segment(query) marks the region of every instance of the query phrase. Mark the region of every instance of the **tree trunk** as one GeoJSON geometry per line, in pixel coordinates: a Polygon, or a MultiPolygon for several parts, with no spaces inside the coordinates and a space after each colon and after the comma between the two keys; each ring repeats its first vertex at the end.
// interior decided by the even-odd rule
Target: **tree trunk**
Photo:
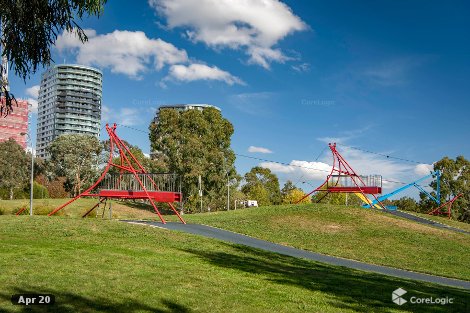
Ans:
{"type": "Polygon", "coordinates": [[[13,187],[11,187],[10,190],[10,200],[13,200],[14,193],[13,192],[13,187]]]}

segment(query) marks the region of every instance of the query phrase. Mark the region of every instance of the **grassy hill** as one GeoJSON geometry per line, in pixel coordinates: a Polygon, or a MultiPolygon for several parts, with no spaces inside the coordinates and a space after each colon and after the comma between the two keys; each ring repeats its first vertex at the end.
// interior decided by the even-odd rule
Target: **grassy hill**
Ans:
{"type": "MultiPolygon", "coordinates": [[[[234,231],[273,242],[321,253],[388,266],[461,279],[470,280],[470,236],[419,224],[405,219],[398,218],[388,214],[359,208],[318,204],[279,206],[255,208],[206,214],[185,215],[186,220],[190,222],[201,223],[234,231]]],[[[463,223],[453,222],[454,227],[456,223],[467,226],[463,223]]]]}
{"type": "MultiPolygon", "coordinates": [[[[18,293],[53,293],[56,297],[56,305],[47,309],[48,312],[257,312],[464,312],[468,307],[469,293],[457,289],[356,271],[276,254],[190,235],[110,220],[35,216],[5,216],[0,216],[0,283],[0,312],[26,312],[23,307],[10,305],[10,295],[18,293]],[[391,292],[400,286],[410,293],[424,297],[437,297],[448,296],[456,299],[452,306],[405,305],[399,306],[391,302],[391,292]]],[[[222,214],[213,214],[208,217],[239,220],[239,225],[244,225],[246,221],[256,217],[256,209],[222,214]]],[[[331,232],[331,226],[317,227],[322,231],[331,232]]],[[[206,216],[185,216],[189,219],[205,219],[206,216]]],[[[45,312],[38,307],[30,312],[45,312]]]]}

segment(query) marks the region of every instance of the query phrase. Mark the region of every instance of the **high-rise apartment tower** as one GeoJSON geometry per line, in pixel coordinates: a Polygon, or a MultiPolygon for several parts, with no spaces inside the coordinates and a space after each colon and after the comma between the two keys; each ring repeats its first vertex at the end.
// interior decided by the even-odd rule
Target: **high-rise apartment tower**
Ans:
{"type": "Polygon", "coordinates": [[[91,67],[80,65],[62,64],[64,65],[57,65],[47,70],[42,76],[38,100],[38,111],[37,132],[36,151],[38,156],[44,158],[48,158],[46,149],[51,142],[60,135],[73,133],[78,134],[87,134],[99,137],[101,117],[102,79],[102,72],[91,67]]]}

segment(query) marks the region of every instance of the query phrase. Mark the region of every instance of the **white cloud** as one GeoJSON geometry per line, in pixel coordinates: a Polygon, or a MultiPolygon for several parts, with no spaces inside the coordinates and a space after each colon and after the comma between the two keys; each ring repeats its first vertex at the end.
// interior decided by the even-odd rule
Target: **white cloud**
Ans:
{"type": "Polygon", "coordinates": [[[435,170],[432,164],[419,164],[414,168],[414,172],[419,175],[423,176],[431,174],[429,173],[435,170]]]}
{"type": "Polygon", "coordinates": [[[230,85],[244,83],[241,79],[215,66],[209,66],[196,61],[190,60],[186,51],[160,39],[148,38],[144,32],[138,31],[124,31],[116,30],[111,33],[99,35],[92,29],[85,30],[89,40],[83,44],[74,33],[63,32],[56,41],[56,47],[60,52],[69,51],[76,53],[76,61],[81,64],[96,66],[102,68],[109,68],[111,72],[123,74],[135,79],[142,79],[142,74],[151,70],[160,71],[166,66],[170,66],[168,75],[160,85],[166,87],[165,82],[171,80],[188,82],[198,80],[211,80],[222,81],[230,85]]]}
{"type": "Polygon", "coordinates": [[[248,149],[248,152],[253,153],[260,153],[267,154],[274,153],[271,150],[263,147],[250,146],[248,149]]]}
{"type": "Polygon", "coordinates": [[[300,64],[291,66],[291,68],[297,72],[301,73],[305,72],[309,72],[310,70],[310,64],[308,63],[302,63],[300,64]]]}
{"type": "Polygon", "coordinates": [[[299,177],[303,177],[302,179],[307,181],[310,180],[324,180],[331,170],[331,166],[325,163],[321,162],[313,162],[298,160],[292,160],[289,165],[285,165],[273,162],[264,162],[260,163],[260,166],[269,169],[275,173],[282,174],[292,181],[296,181],[299,177]]]}
{"type": "Polygon", "coordinates": [[[188,66],[184,65],[172,65],[169,70],[169,74],[164,80],[174,80],[188,82],[199,80],[207,80],[222,81],[230,85],[237,84],[245,85],[245,84],[242,80],[235,76],[234,76],[227,72],[222,70],[215,66],[209,66],[202,64],[195,63],[188,66]]]}
{"type": "Polygon", "coordinates": [[[136,79],[152,65],[157,70],[161,70],[165,65],[169,65],[188,62],[188,56],[185,50],[179,49],[173,45],[160,39],[154,39],[148,38],[144,32],[138,31],[124,31],[116,30],[111,33],[99,35],[93,29],[87,29],[86,32],[89,39],[86,43],[82,44],[76,35],[65,32],[60,35],[56,42],[57,49],[61,52],[65,50],[71,50],[77,53],[77,62],[81,64],[96,66],[103,68],[110,68],[113,73],[119,73],[124,74],[136,79]]]}
{"type": "Polygon", "coordinates": [[[29,106],[29,111],[34,114],[37,113],[38,107],[38,98],[40,85],[35,85],[31,87],[30,87],[25,90],[25,92],[28,97],[26,100],[29,103],[30,107],[29,106]]]}
{"type": "Polygon", "coordinates": [[[112,109],[104,104],[102,107],[102,114],[101,118],[103,122],[108,123],[116,123],[125,126],[130,126],[137,125],[141,124],[142,120],[142,116],[139,114],[141,113],[139,109],[132,108],[128,108],[124,107],[117,110],[112,109]]]}
{"type": "Polygon", "coordinates": [[[26,94],[31,97],[35,99],[37,99],[38,98],[40,86],[39,85],[35,85],[35,86],[30,87],[26,89],[26,94]]]}
{"type": "Polygon", "coordinates": [[[165,17],[169,28],[183,27],[187,28],[185,35],[194,42],[202,42],[211,47],[217,49],[221,48],[242,49],[249,55],[249,62],[261,65],[268,69],[271,62],[283,63],[290,59],[279,49],[274,47],[277,43],[291,33],[307,29],[307,25],[285,4],[278,0],[241,0],[237,1],[229,0],[149,0],[149,4],[160,14],[165,17]]]}
{"type": "Polygon", "coordinates": [[[34,114],[37,113],[38,107],[38,100],[36,99],[31,98],[27,98],[26,100],[29,104],[30,105],[29,110],[30,112],[34,114]]]}

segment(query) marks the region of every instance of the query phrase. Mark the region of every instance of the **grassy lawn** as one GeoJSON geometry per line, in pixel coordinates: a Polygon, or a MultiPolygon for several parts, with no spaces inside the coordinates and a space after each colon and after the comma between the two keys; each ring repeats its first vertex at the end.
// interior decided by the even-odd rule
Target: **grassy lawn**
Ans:
{"type": "MultiPolygon", "coordinates": [[[[0,312],[46,312],[38,307],[29,310],[9,304],[11,295],[18,293],[53,293],[56,297],[56,304],[46,309],[49,312],[271,312],[468,312],[470,294],[462,290],[356,271],[276,254],[190,235],[110,220],[35,216],[0,216],[0,283],[0,312]],[[401,307],[391,302],[391,292],[400,286],[411,295],[422,297],[440,297],[447,296],[455,298],[454,304],[445,306],[439,305],[414,305],[407,303],[401,307]]],[[[230,215],[234,218],[241,213],[235,212],[230,215]]]]}
{"type": "Polygon", "coordinates": [[[298,206],[278,206],[246,209],[234,211],[205,214],[185,215],[186,221],[206,224],[241,233],[273,242],[321,253],[405,269],[466,280],[470,280],[470,236],[423,225],[383,213],[357,208],[311,204],[298,206]]]}
{"type": "MultiPolygon", "coordinates": [[[[120,201],[108,201],[107,207],[108,209],[111,202],[113,218],[150,218],[155,217],[153,209],[148,206],[143,206],[138,203],[133,204],[132,202],[125,203],[120,201]]],[[[80,217],[90,209],[97,203],[97,199],[87,198],[82,198],[77,200],[55,214],[59,216],[76,217],[80,217]]],[[[71,199],[34,199],[33,206],[33,211],[35,215],[46,215],[56,208],[70,200],[71,199]]],[[[29,214],[29,199],[22,199],[20,200],[0,200],[0,215],[4,214],[7,215],[14,214],[24,207],[27,209],[23,214],[29,214]]],[[[96,217],[96,210],[95,209],[89,217],[96,217]]],[[[104,217],[109,218],[109,211],[106,210],[104,217]]],[[[103,209],[98,211],[102,213],[103,209]]]]}
{"type": "Polygon", "coordinates": [[[461,222],[454,220],[446,218],[448,217],[439,216],[435,216],[427,214],[418,213],[414,212],[407,212],[417,216],[425,218],[431,220],[457,228],[468,231],[470,232],[470,224],[468,223],[461,222]]]}

